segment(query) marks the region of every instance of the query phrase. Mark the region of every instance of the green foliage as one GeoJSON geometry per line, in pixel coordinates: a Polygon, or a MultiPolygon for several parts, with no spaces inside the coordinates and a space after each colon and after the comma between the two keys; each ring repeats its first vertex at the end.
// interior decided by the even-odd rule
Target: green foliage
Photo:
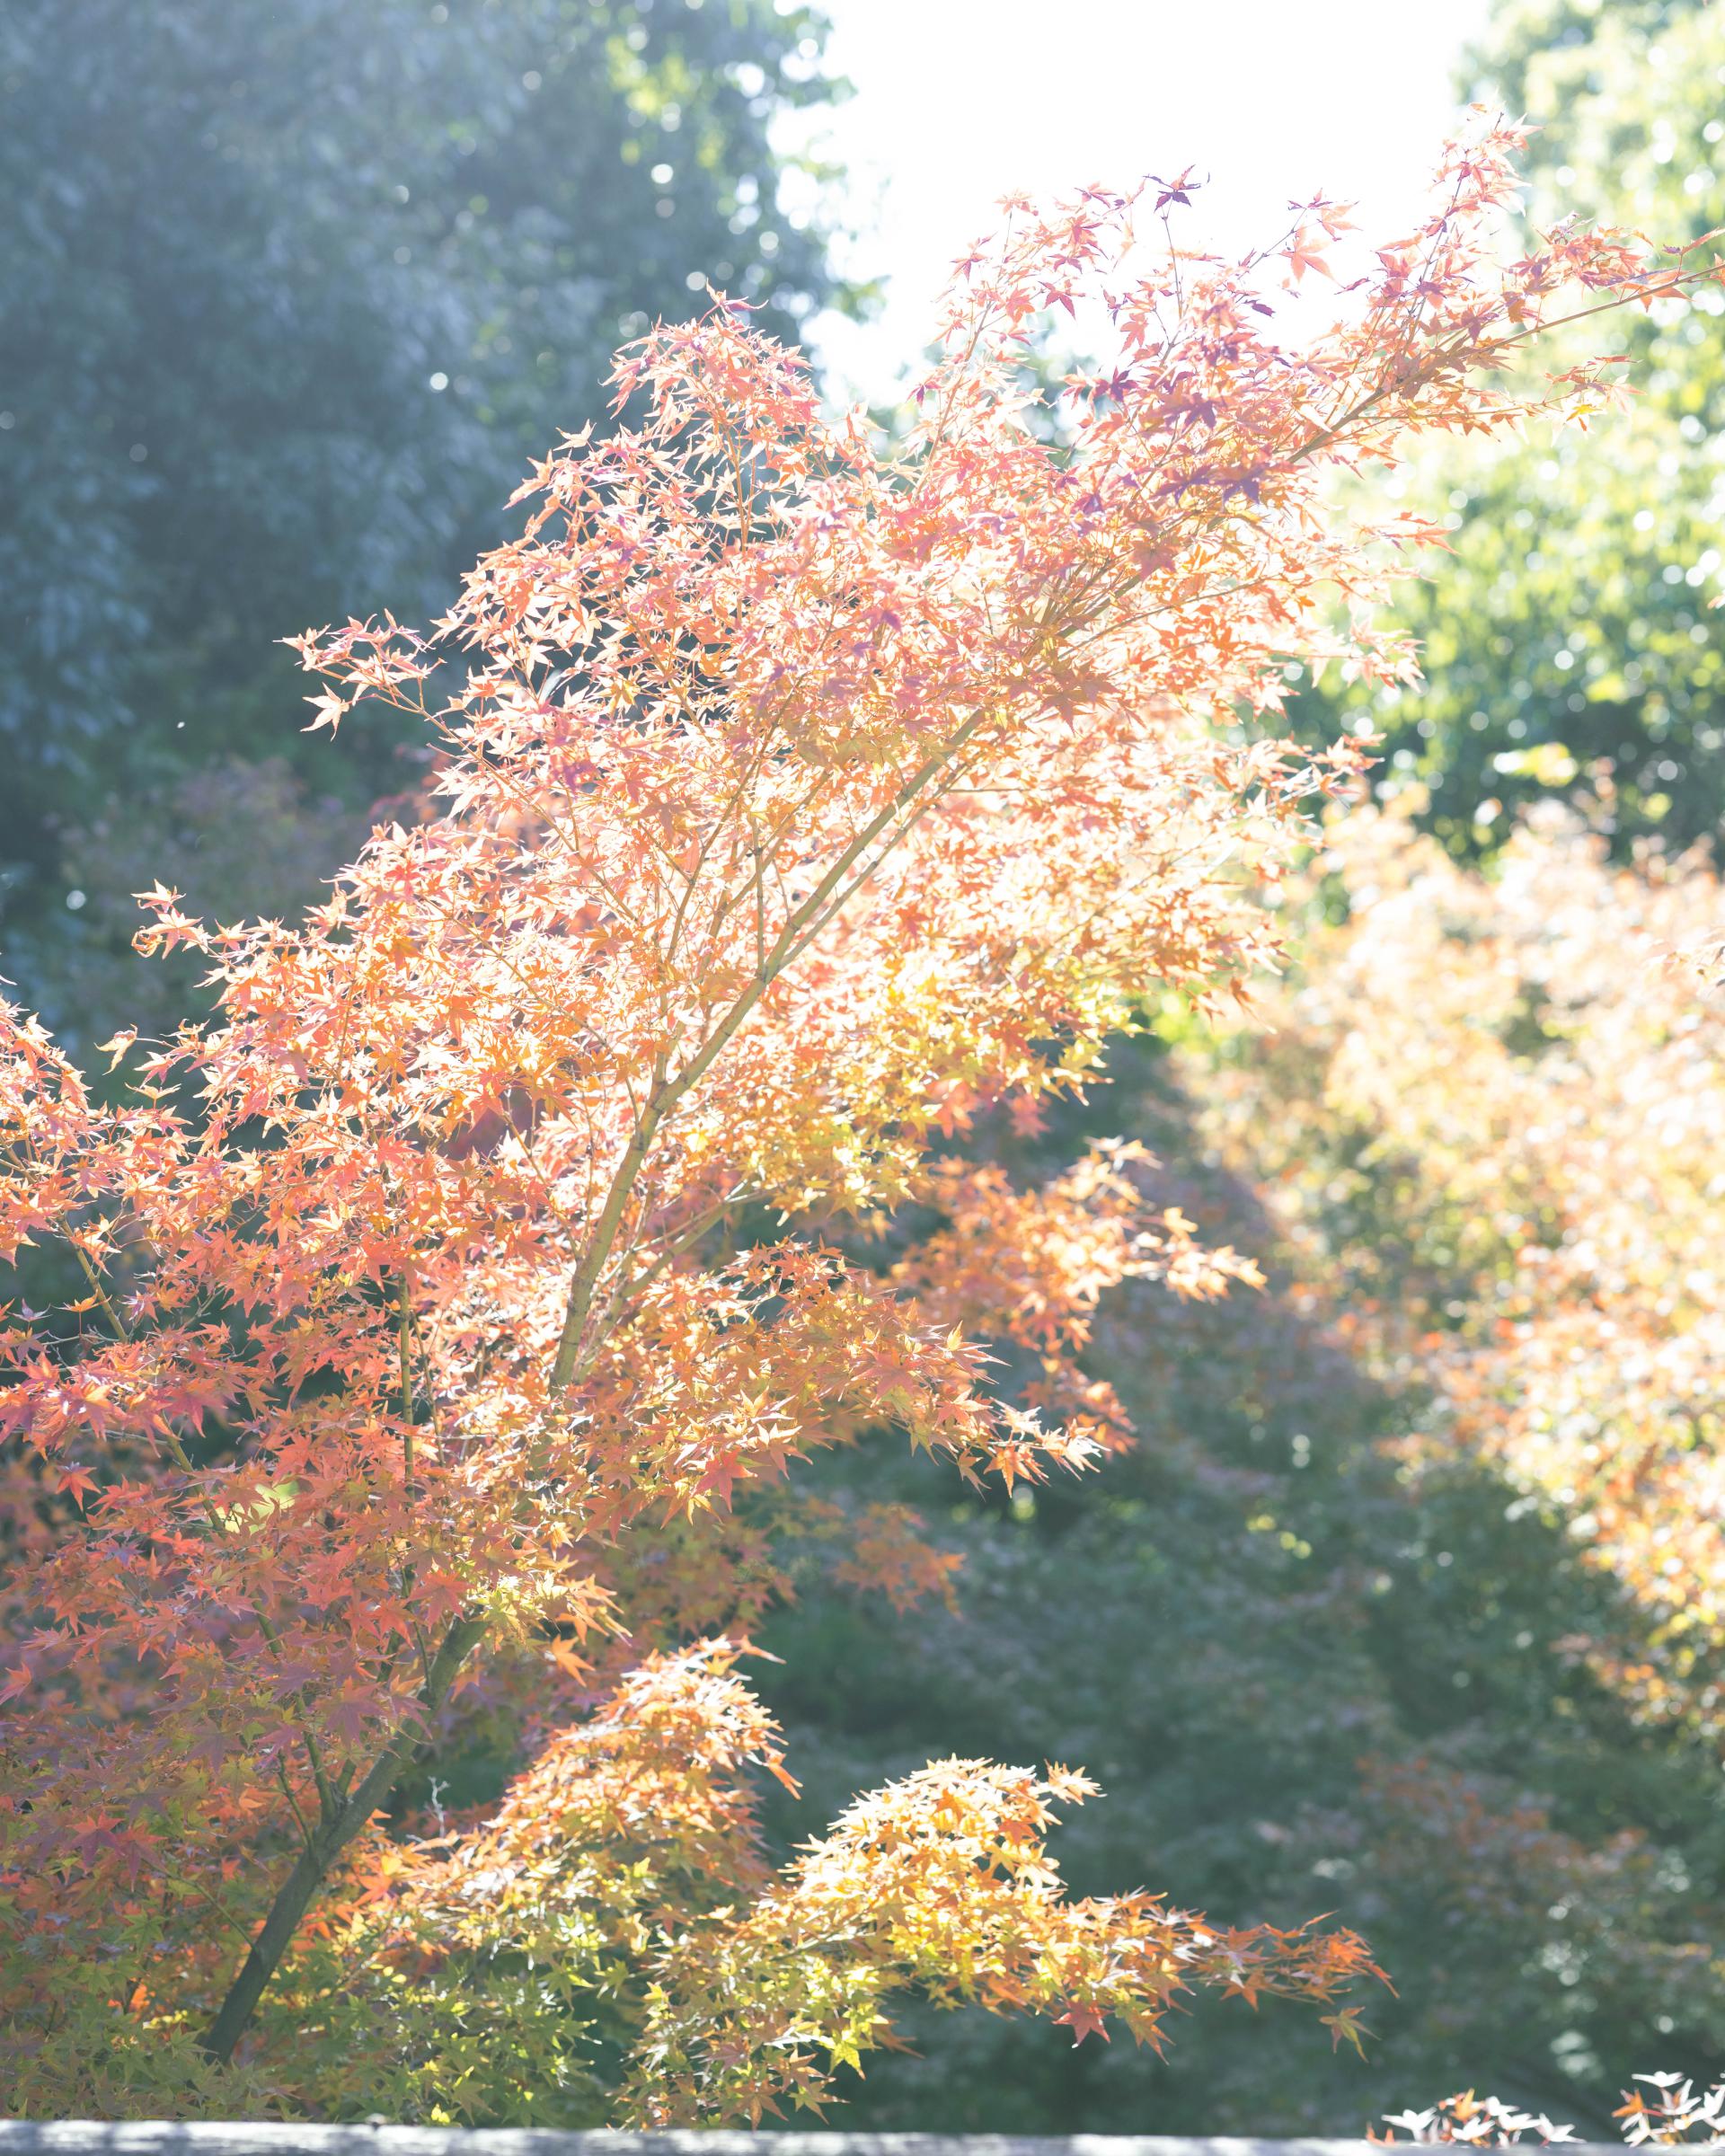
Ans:
{"type": "MultiPolygon", "coordinates": [[[[1681,842],[1712,835],[1725,808],[1725,614],[1716,610],[1725,507],[1725,289],[1656,304],[1648,316],[1573,330],[1562,353],[1611,349],[1628,353],[1637,394],[1583,432],[1534,430],[1520,443],[1427,458],[1397,504],[1446,523],[1449,552],[1427,559],[1398,612],[1422,647],[1423,686],[1391,695],[1331,687],[1305,698],[1306,721],[1323,729],[1367,717],[1386,733],[1386,776],[1429,786],[1434,826],[1459,850],[1493,843],[1531,795],[1580,784],[1597,758],[1615,764],[1619,837],[1652,828],[1681,842]]],[[[1714,0],[1507,0],[1467,66],[1466,92],[1536,123],[1526,155],[1529,223],[1544,231],[1563,215],[1638,228],[1660,245],[1684,245],[1725,222],[1725,4],[1714,0]]]]}
{"type": "MultiPolygon", "coordinates": [[[[4,973],[85,1038],[111,1021],[84,998],[134,925],[67,902],[102,879],[102,822],[119,811],[155,876],[179,856],[177,792],[199,769],[281,756],[292,769],[259,781],[270,818],[298,817],[309,879],[349,848],[321,796],[357,808],[413,780],[385,724],[350,731],[339,751],[300,740],[302,677],[273,641],[354,610],[438,611],[532,454],[603,409],[611,353],[622,337],[705,305],[705,278],[756,304],[780,334],[831,290],[814,230],[777,212],[782,163],[767,140],[774,110],[825,95],[817,15],[763,0],[285,0],[261,9],[221,0],[17,0],[0,13],[0,573],[8,598],[0,737],[10,780],[0,815],[4,973]]],[[[282,903],[242,870],[212,879],[204,846],[204,895],[228,919],[282,903]]]]}

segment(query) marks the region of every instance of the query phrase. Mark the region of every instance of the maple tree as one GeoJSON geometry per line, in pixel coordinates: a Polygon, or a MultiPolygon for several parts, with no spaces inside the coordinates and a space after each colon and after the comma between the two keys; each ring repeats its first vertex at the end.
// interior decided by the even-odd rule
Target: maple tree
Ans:
{"type": "MultiPolygon", "coordinates": [[[[1146,1895],[1068,1900],[1043,1837],[1083,1778],[950,1760],[862,1800],[780,1875],[760,1867],[752,1775],[786,1771],[736,1665],[796,1497],[778,1489],[799,1457],[885,1428],[1007,1487],[1090,1464],[1126,1440],[1119,1403],[1080,1359],[1095,1299],[1131,1276],[1204,1298],[1252,1268],[1137,1195],[1130,1151],[1103,1149],[1040,1194],[941,1157],[941,1144],[994,1103],[1026,1126],[1084,1082],[1149,981],[1212,1001],[1276,949],[1272,917],[1253,903],[1360,760],[1350,742],[1312,755],[1270,738],[1292,656],[1394,675],[1411,662],[1367,617],[1382,583],[1367,535],[1325,512],[1325,473],[1392,456],[1407,430],[1507,426],[1526,408],[1493,373],[1556,309],[1645,298],[1692,272],[1573,229],[1511,263],[1493,252],[1514,136],[1488,128],[1448,154],[1430,220],[1378,256],[1338,328],[1278,343],[1266,278],[1298,287],[1346,220],[1319,201],[1264,253],[1227,264],[1174,242],[1183,182],[1011,213],[1003,238],[962,263],[912,434],[885,450],[862,414],[826,420],[802,365],[726,305],[624,351],[616,395],[641,420],[603,443],[574,437],[532,473],[525,535],[484,557],[431,641],[385,619],[304,638],[320,725],[377,699],[424,717],[439,759],[424,819],[378,829],[329,901],[296,924],[205,925],[158,885],[142,946],[202,953],[217,984],[217,1016],[160,1044],[107,1043],[132,1090],[107,1106],[34,1020],[7,1017],[0,1247],[27,1268],[7,1316],[2,1499],[8,1563],[0,1818],[7,2058],[30,2105],[376,2107],[434,2117],[695,2120],[819,2101],[834,2072],[889,2037],[896,1993],[1047,2011],[1082,2040],[1113,2019],[1153,2044],[1181,1989],[1312,1999],[1350,2037],[1367,1948],[1345,1931],[1217,1930],[1146,1895]],[[514,1717],[532,1756],[501,1798],[427,1841],[391,1838],[385,1814],[439,1732],[481,1713],[514,1717]],[[1040,316],[1090,306],[1110,325],[1115,358],[1067,384],[1057,444],[1026,423],[1025,361],[1040,316]],[[990,1383],[989,1343],[1009,1342],[1033,1374],[1018,1398],[990,1383]],[[1325,603],[1339,586],[1360,613],[1339,631],[1325,603]]],[[[848,1562],[906,1600],[945,1577],[910,1519],[865,1515],[848,1562]]],[[[1544,401],[1586,410],[1604,375],[1566,374],[1544,401]]]]}

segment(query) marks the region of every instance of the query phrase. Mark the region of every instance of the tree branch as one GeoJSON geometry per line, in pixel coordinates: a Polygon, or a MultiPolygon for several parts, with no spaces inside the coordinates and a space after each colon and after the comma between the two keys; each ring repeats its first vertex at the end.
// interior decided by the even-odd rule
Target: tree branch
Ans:
{"type": "Polygon", "coordinates": [[[992,712],[985,706],[963,722],[939,751],[928,757],[840,853],[817,885],[788,916],[767,959],[703,1045],[673,1080],[666,1081],[662,1059],[654,1084],[632,1131],[593,1233],[572,1278],[548,1387],[554,1397],[565,1391],[577,1372],[588,1319],[601,1273],[615,1240],[629,1197],[643,1169],[655,1132],[670,1110],[697,1084],[782,973],[802,950],[799,939],[843,883],[851,869],[969,743],[992,712]]]}

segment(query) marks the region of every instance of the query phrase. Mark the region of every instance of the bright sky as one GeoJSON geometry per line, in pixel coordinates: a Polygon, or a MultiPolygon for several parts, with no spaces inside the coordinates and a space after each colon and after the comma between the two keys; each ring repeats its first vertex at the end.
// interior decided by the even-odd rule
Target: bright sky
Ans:
{"type": "Polygon", "coordinates": [[[1092,181],[1122,185],[1150,171],[1172,175],[1190,164],[1213,175],[1190,234],[1231,249],[1277,235],[1288,199],[1322,193],[1359,205],[1358,223],[1374,238],[1404,230],[1455,110],[1450,77],[1462,45],[1483,25],[1488,0],[822,0],[836,29],[828,57],[857,93],[816,130],[853,175],[847,212],[859,234],[839,259],[854,274],[889,276],[886,309],[865,328],[822,316],[809,332],[839,393],[885,402],[924,343],[951,261],[991,224],[994,201],[1014,188],[1050,196],[1092,181]]]}

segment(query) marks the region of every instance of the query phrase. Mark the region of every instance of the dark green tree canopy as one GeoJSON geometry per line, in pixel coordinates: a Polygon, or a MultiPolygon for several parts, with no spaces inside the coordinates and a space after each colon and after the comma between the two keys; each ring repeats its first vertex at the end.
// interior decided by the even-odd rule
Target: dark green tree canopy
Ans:
{"type": "Polygon", "coordinates": [[[438,610],[529,457],[602,409],[611,351],[650,320],[705,305],[707,279],[754,303],[782,334],[831,291],[808,218],[783,215],[769,120],[786,105],[826,97],[818,17],[761,0],[11,0],[0,15],[0,555],[8,601],[0,734],[11,781],[0,814],[0,856],[9,884],[4,971],[53,974],[41,939],[93,927],[64,917],[76,831],[118,783],[175,821],[170,795],[181,774],[217,759],[287,754],[322,786],[356,801],[398,780],[376,733],[332,755],[297,740],[299,678],[272,640],[348,612],[438,610]]]}

